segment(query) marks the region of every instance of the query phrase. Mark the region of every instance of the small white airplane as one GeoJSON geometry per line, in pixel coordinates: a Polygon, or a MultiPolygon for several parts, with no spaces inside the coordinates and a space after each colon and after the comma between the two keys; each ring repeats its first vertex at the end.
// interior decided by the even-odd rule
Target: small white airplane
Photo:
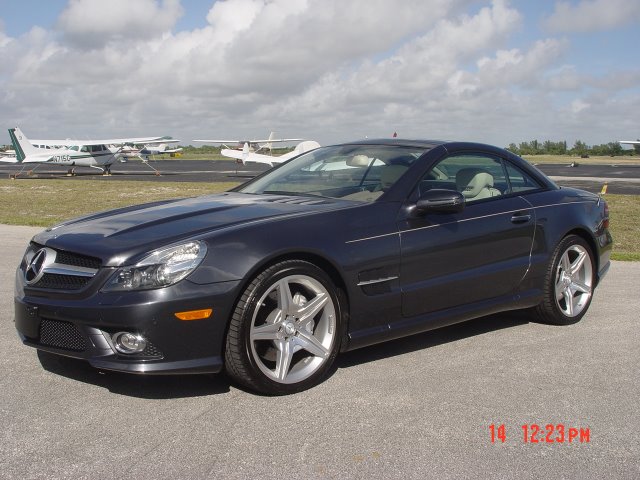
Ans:
{"type": "Polygon", "coordinates": [[[632,145],[636,150],[640,149],[640,140],[636,140],[638,141],[619,141],[618,143],[622,144],[622,145],[626,144],[628,145],[632,145]]]}
{"type": "Polygon", "coordinates": [[[173,154],[181,152],[183,150],[181,147],[175,148],[169,148],[168,143],[179,143],[179,140],[167,140],[162,143],[157,144],[153,142],[145,144],[143,148],[138,151],[138,156],[140,156],[144,162],[148,160],[150,156],[168,154],[173,154]]]}
{"type": "Polygon", "coordinates": [[[21,130],[17,127],[9,130],[9,134],[16,153],[16,163],[25,164],[52,164],[71,167],[69,173],[74,174],[75,167],[87,167],[99,169],[105,174],[110,174],[111,165],[119,159],[121,147],[127,144],[143,144],[161,141],[166,142],[168,141],[160,137],[147,137],[93,140],[35,140],[34,143],[30,142],[21,130]]]}
{"type": "Polygon", "coordinates": [[[244,144],[242,151],[233,149],[222,149],[221,154],[230,158],[234,158],[240,163],[245,164],[249,162],[268,164],[270,166],[281,163],[301,154],[315,149],[320,147],[320,143],[313,141],[303,141],[296,146],[293,151],[279,156],[274,156],[262,154],[250,151],[248,142],[244,144]]]}
{"type": "Polygon", "coordinates": [[[235,144],[237,150],[243,149],[246,144],[251,152],[257,151],[265,149],[272,150],[273,146],[273,143],[300,142],[304,140],[300,138],[282,138],[278,139],[274,138],[275,133],[271,131],[268,139],[240,140],[198,140],[192,140],[195,142],[206,143],[221,144],[230,149],[229,145],[235,144]]]}
{"type": "Polygon", "coordinates": [[[168,148],[168,144],[180,143],[180,140],[169,138],[146,143],[141,145],[137,145],[130,143],[122,146],[119,151],[120,161],[125,162],[129,159],[139,158],[144,162],[148,161],[150,156],[157,155],[177,153],[183,150],[181,147],[177,148],[168,148]]]}
{"type": "Polygon", "coordinates": [[[17,163],[17,159],[16,155],[15,150],[8,149],[6,150],[0,150],[0,162],[15,163],[17,163]]]}

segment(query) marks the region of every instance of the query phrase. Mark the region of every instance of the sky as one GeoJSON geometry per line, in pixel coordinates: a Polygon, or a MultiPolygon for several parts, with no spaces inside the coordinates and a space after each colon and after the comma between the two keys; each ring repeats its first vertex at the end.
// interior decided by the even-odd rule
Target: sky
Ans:
{"type": "MultiPolygon", "coordinates": [[[[279,136],[311,139],[327,144],[365,138],[392,137],[476,141],[504,146],[534,139],[573,142],[580,139],[589,145],[640,138],[640,1],[634,0],[260,0],[0,0],[0,128],[19,126],[29,138],[102,138],[170,135],[187,145],[197,138],[263,138],[274,130],[279,136]]],[[[0,134],[0,144],[9,142],[8,134],[0,134]]]]}

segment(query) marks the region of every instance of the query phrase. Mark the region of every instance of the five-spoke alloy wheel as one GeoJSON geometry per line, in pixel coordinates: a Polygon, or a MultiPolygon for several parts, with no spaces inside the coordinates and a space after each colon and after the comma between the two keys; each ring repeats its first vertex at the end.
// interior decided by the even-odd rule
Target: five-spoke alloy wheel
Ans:
{"type": "Polygon", "coordinates": [[[341,326],[341,308],[338,292],[328,275],[316,266],[305,261],[291,260],[273,265],[257,276],[246,289],[235,310],[227,337],[225,357],[228,374],[246,386],[267,394],[284,394],[303,390],[318,383],[327,372],[339,350],[341,326]]]}
{"type": "Polygon", "coordinates": [[[568,235],[557,247],[550,265],[545,284],[545,296],[543,301],[537,308],[538,315],[545,322],[562,325],[578,322],[586,312],[590,304],[594,287],[594,263],[590,246],[581,237],[574,235],[568,235]]]}

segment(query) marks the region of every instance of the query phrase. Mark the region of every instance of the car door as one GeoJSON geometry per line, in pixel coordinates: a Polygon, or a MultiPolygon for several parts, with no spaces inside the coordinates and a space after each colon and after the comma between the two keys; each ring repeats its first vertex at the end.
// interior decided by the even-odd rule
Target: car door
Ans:
{"type": "Polygon", "coordinates": [[[417,196],[432,188],[457,190],[465,196],[465,206],[462,211],[455,213],[406,214],[399,222],[401,237],[401,263],[402,313],[405,318],[456,307],[475,304],[514,293],[528,269],[535,227],[535,211],[510,185],[506,160],[480,152],[466,152],[461,154],[450,154],[427,171],[418,186],[417,196]]]}

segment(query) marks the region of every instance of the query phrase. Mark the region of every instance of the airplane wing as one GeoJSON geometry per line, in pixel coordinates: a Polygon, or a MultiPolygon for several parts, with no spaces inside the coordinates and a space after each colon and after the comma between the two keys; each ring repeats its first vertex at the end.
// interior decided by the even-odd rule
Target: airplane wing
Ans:
{"type": "Polygon", "coordinates": [[[6,155],[4,156],[0,156],[0,162],[11,163],[18,163],[17,157],[14,155],[6,155]]]}
{"type": "Polygon", "coordinates": [[[296,141],[299,142],[304,140],[305,139],[293,138],[283,138],[281,139],[269,139],[255,140],[251,140],[252,143],[269,143],[288,142],[292,142],[296,141]]]}
{"type": "Polygon", "coordinates": [[[167,140],[157,136],[155,137],[116,138],[112,139],[87,139],[83,140],[61,139],[38,140],[30,139],[30,141],[33,145],[56,146],[64,146],[69,147],[74,146],[97,145],[122,145],[130,143],[132,144],[169,143],[179,142],[179,140],[167,140]]]}
{"type": "MultiPolygon", "coordinates": [[[[181,141],[177,139],[158,139],[156,140],[148,141],[144,142],[140,142],[140,143],[144,143],[146,145],[158,145],[164,143],[169,144],[173,144],[178,143],[181,141]]],[[[128,143],[139,143],[137,142],[125,142],[128,143]]]]}
{"type": "Polygon", "coordinates": [[[271,166],[275,163],[280,163],[276,160],[280,157],[275,157],[251,152],[245,155],[242,151],[229,149],[224,149],[220,151],[222,155],[232,158],[235,158],[242,161],[243,164],[250,163],[260,163],[265,164],[271,166]]]}
{"type": "Polygon", "coordinates": [[[636,141],[620,141],[617,143],[623,144],[636,145],[640,145],[640,140],[636,141]]]}
{"type": "Polygon", "coordinates": [[[195,142],[206,143],[231,144],[238,144],[244,142],[252,144],[261,143],[278,143],[287,142],[302,141],[305,139],[287,138],[281,139],[263,139],[241,140],[236,139],[232,140],[224,140],[202,139],[195,139],[191,141],[195,142]]]}
{"type": "Polygon", "coordinates": [[[222,149],[221,152],[222,155],[230,158],[234,158],[238,160],[244,161],[244,157],[247,155],[243,151],[231,149],[222,149]]]}

